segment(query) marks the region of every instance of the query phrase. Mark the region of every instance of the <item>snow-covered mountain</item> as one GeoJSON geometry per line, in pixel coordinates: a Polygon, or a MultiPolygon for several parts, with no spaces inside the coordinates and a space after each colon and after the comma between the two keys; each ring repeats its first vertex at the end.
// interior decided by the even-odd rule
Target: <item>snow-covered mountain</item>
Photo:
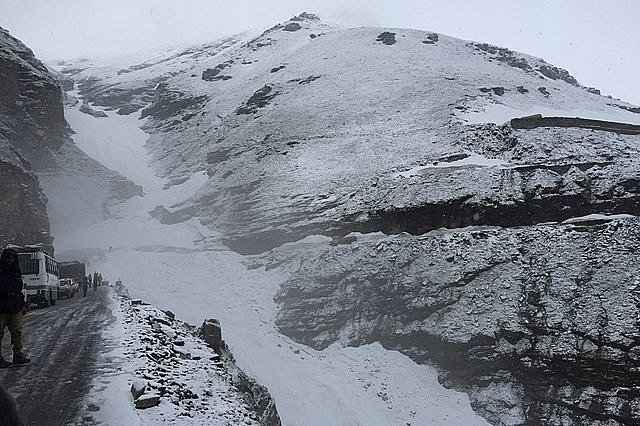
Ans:
{"type": "MultiPolygon", "coordinates": [[[[323,413],[334,412],[335,424],[483,424],[468,407],[493,424],[627,424],[640,417],[638,235],[640,109],[581,85],[567,72],[539,59],[503,48],[423,31],[381,28],[344,29],[328,26],[312,14],[302,14],[255,37],[236,36],[212,44],[137,58],[57,63],[57,70],[78,85],[69,95],[84,105],[68,105],[67,114],[78,145],[100,162],[142,185],[146,197],[122,204],[109,221],[56,235],[65,250],[79,248],[80,235],[96,237],[94,263],[126,279],[132,291],[197,323],[213,309],[229,331],[240,365],[271,389],[285,424],[326,424],[323,413]],[[382,348],[400,351],[422,365],[436,365],[442,384],[469,393],[469,401],[432,383],[433,372],[382,348]],[[419,385],[408,378],[419,376],[438,397],[428,401],[412,393],[419,385]],[[534,114],[581,119],[511,119],[534,114]],[[146,161],[144,147],[149,153],[152,172],[138,161],[146,161]],[[111,255],[102,250],[110,244],[118,249],[111,255]]],[[[61,216],[52,213],[53,230],[61,216]]]]}

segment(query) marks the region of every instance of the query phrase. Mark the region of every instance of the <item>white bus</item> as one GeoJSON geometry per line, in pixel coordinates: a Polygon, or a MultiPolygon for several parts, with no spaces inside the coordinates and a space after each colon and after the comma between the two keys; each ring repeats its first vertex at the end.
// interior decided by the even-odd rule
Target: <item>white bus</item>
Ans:
{"type": "Polygon", "coordinates": [[[22,275],[25,295],[29,304],[36,304],[40,306],[44,306],[55,305],[58,297],[59,273],[58,262],[43,251],[42,247],[35,246],[33,247],[14,247],[18,253],[19,265],[22,275]]]}

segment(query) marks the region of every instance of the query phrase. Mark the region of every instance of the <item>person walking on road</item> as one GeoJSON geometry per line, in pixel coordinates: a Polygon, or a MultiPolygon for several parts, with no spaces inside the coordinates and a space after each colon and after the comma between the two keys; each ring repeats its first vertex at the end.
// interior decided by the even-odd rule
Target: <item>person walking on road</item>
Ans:
{"type": "Polygon", "coordinates": [[[10,248],[4,250],[0,256],[0,343],[1,345],[5,327],[8,328],[11,336],[11,344],[13,348],[13,359],[12,363],[7,362],[0,352],[0,367],[7,367],[11,365],[27,364],[31,361],[22,353],[22,317],[28,313],[28,305],[25,300],[22,290],[23,284],[21,273],[19,268],[18,255],[16,251],[10,248]]]}
{"type": "Polygon", "coordinates": [[[84,281],[83,279],[82,287],[83,293],[83,297],[86,297],[88,288],[89,286],[89,277],[85,277],[84,281]]]}

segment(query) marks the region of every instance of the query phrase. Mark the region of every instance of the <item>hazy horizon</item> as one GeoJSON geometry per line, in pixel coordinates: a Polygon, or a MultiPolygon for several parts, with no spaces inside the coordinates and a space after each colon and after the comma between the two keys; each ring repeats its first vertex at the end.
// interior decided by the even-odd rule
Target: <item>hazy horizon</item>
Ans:
{"type": "Polygon", "coordinates": [[[106,57],[171,46],[202,43],[248,30],[261,31],[304,11],[319,14],[323,20],[345,26],[367,26],[418,29],[432,31],[459,38],[491,43],[540,57],[555,65],[566,69],[584,85],[598,88],[604,93],[640,105],[640,86],[635,83],[635,70],[640,68],[640,53],[636,47],[640,42],[640,30],[635,19],[640,16],[640,4],[630,0],[612,0],[603,7],[602,2],[570,0],[559,1],[547,0],[516,2],[501,0],[483,2],[458,0],[449,1],[444,4],[428,4],[414,0],[379,2],[367,0],[313,2],[308,0],[284,0],[271,5],[255,0],[226,1],[213,3],[205,0],[189,0],[178,2],[159,0],[84,2],[80,0],[61,0],[53,3],[40,0],[4,0],[0,6],[0,25],[29,46],[41,60],[47,61],[85,57],[106,57]]]}

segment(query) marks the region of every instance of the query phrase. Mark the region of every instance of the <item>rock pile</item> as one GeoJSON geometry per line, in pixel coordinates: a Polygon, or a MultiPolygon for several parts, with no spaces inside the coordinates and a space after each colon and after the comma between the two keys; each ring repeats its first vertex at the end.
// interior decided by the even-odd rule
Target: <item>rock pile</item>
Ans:
{"type": "Polygon", "coordinates": [[[128,358],[136,360],[130,390],[135,408],[144,411],[141,415],[154,419],[161,419],[171,415],[190,419],[189,424],[210,424],[213,419],[217,421],[224,419],[231,424],[261,425],[278,426],[280,422],[275,405],[266,389],[244,374],[235,364],[232,356],[224,343],[220,326],[216,320],[207,320],[199,330],[194,327],[175,319],[175,315],[169,311],[162,311],[145,303],[140,299],[129,299],[124,288],[116,289],[120,296],[124,325],[127,330],[125,344],[128,348],[128,358]]]}

